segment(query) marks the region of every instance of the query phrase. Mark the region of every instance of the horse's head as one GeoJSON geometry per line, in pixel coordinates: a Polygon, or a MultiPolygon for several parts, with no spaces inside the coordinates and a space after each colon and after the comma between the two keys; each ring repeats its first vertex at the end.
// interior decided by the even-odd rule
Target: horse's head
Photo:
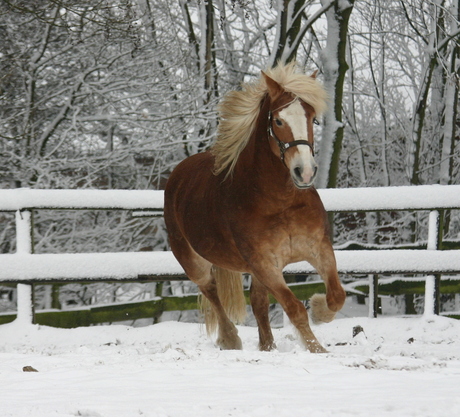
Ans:
{"type": "Polygon", "coordinates": [[[312,185],[317,171],[317,165],[314,158],[314,141],[313,126],[316,121],[314,108],[293,94],[285,91],[283,87],[263,72],[266,83],[270,100],[267,131],[270,147],[273,152],[284,164],[289,170],[292,180],[297,188],[307,188],[312,185]]]}

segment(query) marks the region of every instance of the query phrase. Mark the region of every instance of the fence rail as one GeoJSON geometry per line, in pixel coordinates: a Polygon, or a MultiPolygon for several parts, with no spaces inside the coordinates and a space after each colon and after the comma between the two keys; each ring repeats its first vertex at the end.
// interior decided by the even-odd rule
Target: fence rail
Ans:
{"type": "MultiPolygon", "coordinates": [[[[39,283],[117,281],[121,282],[132,281],[172,281],[185,279],[185,272],[175,258],[172,252],[94,253],[60,254],[22,254],[0,255],[0,282],[22,282],[39,283]]],[[[435,251],[421,250],[407,250],[390,249],[386,250],[335,250],[338,270],[343,274],[446,274],[451,273],[460,274],[460,250],[435,251]]],[[[283,272],[288,275],[305,274],[315,273],[315,269],[307,262],[298,262],[287,266],[283,272]]]]}
{"type": "MultiPolygon", "coordinates": [[[[14,189],[0,191],[0,211],[16,212],[17,253],[0,255],[0,282],[18,282],[18,320],[33,321],[32,286],[34,282],[165,280],[185,279],[184,272],[171,252],[96,253],[84,254],[34,254],[32,213],[36,210],[129,210],[139,215],[162,215],[164,195],[162,191],[100,190],[49,190],[14,189]]],[[[439,297],[440,274],[460,274],[460,250],[439,251],[442,240],[443,220],[442,211],[448,209],[460,209],[460,185],[443,186],[432,186],[337,189],[318,190],[327,211],[336,212],[357,211],[430,210],[428,250],[385,250],[335,251],[339,273],[371,274],[373,278],[369,281],[370,293],[374,293],[370,314],[376,316],[377,274],[402,273],[429,274],[426,280],[426,311],[437,313],[436,301],[439,297]]],[[[284,273],[288,274],[309,273],[315,272],[306,261],[286,266],[284,273]]]]}

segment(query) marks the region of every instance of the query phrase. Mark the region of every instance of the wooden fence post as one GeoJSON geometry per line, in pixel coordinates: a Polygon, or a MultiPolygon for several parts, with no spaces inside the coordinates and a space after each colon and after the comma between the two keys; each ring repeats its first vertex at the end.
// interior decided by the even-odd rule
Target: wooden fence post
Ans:
{"type": "MultiPolygon", "coordinates": [[[[430,275],[426,277],[425,296],[425,300],[424,315],[439,315],[440,311],[440,274],[435,275],[430,275]]],[[[443,230],[442,224],[443,220],[443,212],[440,214],[438,210],[432,210],[429,215],[428,233],[427,250],[436,250],[440,249],[442,240],[443,230]]]]}
{"type": "MultiPolygon", "coordinates": [[[[33,237],[33,213],[29,210],[18,210],[16,213],[16,250],[18,254],[31,254],[34,252],[33,237]]],[[[34,324],[34,315],[33,284],[23,283],[17,283],[17,321],[26,324],[34,324]]]]}
{"type": "Polygon", "coordinates": [[[378,274],[372,274],[374,275],[369,275],[369,318],[377,318],[378,310],[378,280],[379,278],[378,274]]]}

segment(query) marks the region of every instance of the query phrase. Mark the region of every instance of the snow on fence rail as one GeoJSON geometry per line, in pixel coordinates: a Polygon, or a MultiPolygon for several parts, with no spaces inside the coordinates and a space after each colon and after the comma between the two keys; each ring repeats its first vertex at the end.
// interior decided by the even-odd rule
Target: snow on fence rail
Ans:
{"type": "MultiPolygon", "coordinates": [[[[0,282],[18,282],[18,320],[33,321],[32,283],[61,281],[167,280],[184,279],[184,271],[170,252],[93,253],[85,254],[33,254],[33,232],[31,218],[32,210],[49,209],[62,209],[127,210],[154,215],[161,215],[163,208],[164,191],[100,190],[60,190],[9,189],[0,191],[0,211],[16,211],[17,250],[15,254],[0,255],[0,282]]],[[[426,281],[426,312],[436,312],[434,302],[438,289],[433,274],[460,273],[460,250],[437,251],[441,235],[439,212],[445,209],[460,209],[460,185],[432,186],[331,189],[318,190],[326,209],[333,212],[357,211],[412,210],[430,210],[428,250],[385,250],[335,251],[339,273],[379,274],[384,273],[400,273],[431,274],[426,281]]],[[[286,266],[285,273],[310,273],[315,271],[306,261],[286,266]]],[[[369,284],[374,288],[374,302],[371,306],[371,315],[376,315],[376,278],[369,284]]]]}
{"type": "MultiPolygon", "coordinates": [[[[26,209],[109,209],[132,210],[163,210],[164,191],[158,190],[46,190],[20,188],[22,189],[6,189],[0,190],[0,211],[14,211],[26,209]]],[[[348,211],[423,210],[460,208],[460,185],[425,185],[423,186],[380,187],[338,189],[322,189],[318,190],[326,210],[335,212],[348,211]]]]}

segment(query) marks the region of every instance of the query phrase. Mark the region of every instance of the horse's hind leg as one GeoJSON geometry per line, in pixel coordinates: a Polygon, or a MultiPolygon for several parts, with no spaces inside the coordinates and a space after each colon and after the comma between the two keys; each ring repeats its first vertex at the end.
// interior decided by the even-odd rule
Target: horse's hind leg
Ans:
{"type": "Polygon", "coordinates": [[[242,350],[242,343],[235,325],[230,321],[222,305],[219,297],[215,280],[211,278],[207,283],[198,285],[202,293],[209,301],[217,318],[218,326],[218,333],[217,344],[221,349],[228,350],[242,350]]]}
{"type": "Polygon", "coordinates": [[[267,289],[253,274],[250,291],[250,298],[252,309],[258,325],[259,337],[259,349],[262,351],[270,351],[276,347],[270,325],[268,311],[269,313],[269,301],[267,289]]]}
{"type": "Polygon", "coordinates": [[[197,284],[202,294],[210,303],[214,311],[217,320],[218,334],[217,344],[223,349],[242,349],[242,343],[235,326],[228,317],[219,298],[217,288],[216,282],[211,273],[212,264],[208,261],[196,253],[184,239],[177,239],[179,240],[170,239],[171,248],[174,254],[184,269],[189,279],[197,284]]]}

